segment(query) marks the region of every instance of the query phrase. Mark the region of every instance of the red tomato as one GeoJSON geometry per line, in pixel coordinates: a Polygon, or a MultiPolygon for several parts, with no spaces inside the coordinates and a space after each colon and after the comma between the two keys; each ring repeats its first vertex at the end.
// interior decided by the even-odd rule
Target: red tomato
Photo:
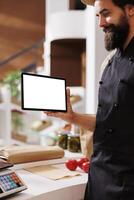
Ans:
{"type": "Polygon", "coordinates": [[[88,158],[84,157],[82,158],[81,158],[77,160],[78,165],[82,170],[82,165],[84,162],[88,162],[90,160],[88,158]]]}
{"type": "Polygon", "coordinates": [[[84,162],[82,165],[82,168],[85,173],[88,173],[90,165],[89,160],[88,162],[84,162]]]}
{"type": "Polygon", "coordinates": [[[68,169],[72,171],[76,170],[76,169],[78,165],[76,160],[74,159],[70,159],[66,161],[65,164],[68,169]]]}

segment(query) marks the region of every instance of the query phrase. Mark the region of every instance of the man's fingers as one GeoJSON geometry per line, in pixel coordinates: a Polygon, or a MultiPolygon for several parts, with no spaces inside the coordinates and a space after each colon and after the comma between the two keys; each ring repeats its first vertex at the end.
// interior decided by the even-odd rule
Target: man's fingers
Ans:
{"type": "Polygon", "coordinates": [[[67,88],[67,97],[70,97],[70,90],[71,89],[67,88]]]}
{"type": "MultiPolygon", "coordinates": [[[[48,111],[43,112],[48,116],[56,117],[60,117],[60,112],[53,112],[49,111],[51,112],[48,111]]],[[[62,114],[62,113],[61,112],[61,114],[62,114]]]]}
{"type": "Polygon", "coordinates": [[[70,101],[70,89],[68,88],[66,89],[67,93],[67,113],[59,112],[48,111],[44,111],[44,113],[48,116],[55,117],[63,119],[68,117],[68,113],[69,115],[72,111],[72,109],[70,101]]]}

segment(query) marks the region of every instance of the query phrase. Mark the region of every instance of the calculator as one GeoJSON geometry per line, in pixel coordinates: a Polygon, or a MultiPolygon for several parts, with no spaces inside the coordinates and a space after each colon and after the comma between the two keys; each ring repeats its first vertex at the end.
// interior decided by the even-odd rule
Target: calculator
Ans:
{"type": "Polygon", "coordinates": [[[20,177],[17,175],[15,171],[9,170],[4,171],[6,170],[0,172],[0,199],[7,196],[12,195],[19,192],[23,191],[23,190],[27,189],[27,187],[20,177]]]}

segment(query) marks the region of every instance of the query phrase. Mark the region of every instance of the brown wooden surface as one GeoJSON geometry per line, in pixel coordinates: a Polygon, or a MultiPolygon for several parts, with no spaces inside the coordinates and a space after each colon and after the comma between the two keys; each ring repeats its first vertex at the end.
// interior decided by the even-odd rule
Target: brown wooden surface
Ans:
{"type": "Polygon", "coordinates": [[[53,76],[62,77],[66,79],[67,81],[67,86],[84,86],[83,83],[83,74],[82,70],[83,70],[82,64],[83,66],[82,57],[83,52],[85,52],[86,44],[84,39],[64,39],[62,40],[57,40],[52,42],[51,49],[51,75],[53,76]]]}
{"type": "MultiPolygon", "coordinates": [[[[0,62],[5,59],[6,59],[13,54],[22,49],[30,46],[34,43],[40,40],[45,37],[45,1],[43,0],[9,0],[0,0],[0,55],[0,62]]],[[[9,71],[13,70],[14,69],[23,68],[34,60],[36,61],[38,65],[43,65],[43,61],[42,57],[43,51],[43,46],[37,51],[33,51],[9,63],[2,66],[0,66],[0,79],[9,71]]]]}
{"type": "Polygon", "coordinates": [[[20,134],[12,132],[12,138],[19,141],[26,143],[27,141],[27,136],[25,135],[20,134]]]}

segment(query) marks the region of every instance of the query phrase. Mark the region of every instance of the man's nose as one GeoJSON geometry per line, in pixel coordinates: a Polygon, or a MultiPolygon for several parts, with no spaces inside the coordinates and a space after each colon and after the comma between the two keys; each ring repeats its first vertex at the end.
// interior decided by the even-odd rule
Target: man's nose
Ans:
{"type": "Polygon", "coordinates": [[[99,16],[99,24],[98,22],[99,27],[103,28],[107,26],[107,23],[105,17],[101,16],[99,16]]]}

